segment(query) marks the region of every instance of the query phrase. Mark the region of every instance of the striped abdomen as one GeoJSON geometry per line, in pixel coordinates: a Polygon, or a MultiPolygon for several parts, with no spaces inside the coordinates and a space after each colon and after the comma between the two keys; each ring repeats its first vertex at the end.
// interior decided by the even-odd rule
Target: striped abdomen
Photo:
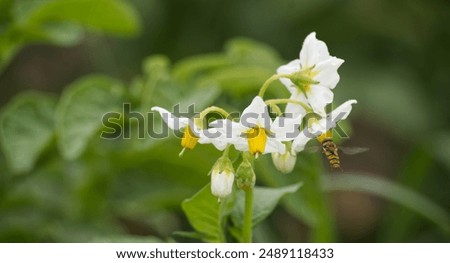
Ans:
{"type": "Polygon", "coordinates": [[[338,149],[336,145],[331,139],[327,139],[322,142],[322,151],[327,158],[329,162],[330,166],[331,169],[336,171],[336,170],[340,171],[341,170],[340,163],[339,155],[338,153],[338,149]]]}

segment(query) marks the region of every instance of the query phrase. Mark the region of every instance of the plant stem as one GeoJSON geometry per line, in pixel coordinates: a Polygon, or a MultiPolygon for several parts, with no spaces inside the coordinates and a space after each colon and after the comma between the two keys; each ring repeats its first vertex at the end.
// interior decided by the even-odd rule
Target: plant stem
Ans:
{"type": "Polygon", "coordinates": [[[305,111],[310,112],[312,112],[311,108],[305,103],[297,100],[291,99],[269,99],[271,100],[266,100],[265,103],[269,105],[281,104],[285,104],[290,103],[299,105],[305,109],[305,111]]]}
{"type": "Polygon", "coordinates": [[[229,114],[227,111],[222,108],[215,106],[211,106],[207,108],[200,113],[200,118],[202,119],[208,114],[212,112],[216,112],[220,114],[225,118],[228,118],[229,114]]]}
{"type": "Polygon", "coordinates": [[[281,110],[277,105],[278,104],[268,104],[271,108],[271,109],[275,111],[278,116],[281,116],[283,114],[281,110]]]}
{"type": "Polygon", "coordinates": [[[267,79],[261,88],[258,95],[259,96],[262,98],[263,98],[266,91],[270,84],[274,81],[280,78],[288,78],[291,76],[288,74],[274,74],[276,75],[272,75],[269,79],[267,79]]]}
{"type": "Polygon", "coordinates": [[[245,194],[244,222],[242,232],[242,241],[245,243],[251,243],[252,241],[252,227],[253,207],[253,187],[246,191],[245,194]]]}

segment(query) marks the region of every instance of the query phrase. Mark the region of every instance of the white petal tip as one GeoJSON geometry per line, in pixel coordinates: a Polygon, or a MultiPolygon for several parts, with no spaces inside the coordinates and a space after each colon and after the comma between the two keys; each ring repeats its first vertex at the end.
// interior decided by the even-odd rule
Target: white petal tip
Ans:
{"type": "Polygon", "coordinates": [[[357,104],[357,100],[351,99],[353,100],[349,100],[343,103],[343,104],[348,105],[357,104]]]}
{"type": "Polygon", "coordinates": [[[309,34],[308,34],[306,38],[311,37],[316,38],[316,32],[314,31],[312,32],[309,34]]]}
{"type": "Polygon", "coordinates": [[[158,111],[158,112],[162,110],[164,110],[164,109],[158,106],[155,106],[151,108],[151,111],[158,111]]]}

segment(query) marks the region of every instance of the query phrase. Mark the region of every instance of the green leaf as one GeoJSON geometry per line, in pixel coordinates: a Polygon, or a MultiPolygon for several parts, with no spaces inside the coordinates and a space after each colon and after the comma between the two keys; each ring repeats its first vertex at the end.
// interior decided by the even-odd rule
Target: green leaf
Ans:
{"type": "Polygon", "coordinates": [[[11,60],[14,55],[25,45],[34,42],[48,42],[60,45],[72,45],[80,41],[83,34],[83,28],[87,28],[102,32],[123,36],[128,36],[136,34],[140,29],[140,23],[135,9],[126,2],[119,0],[99,0],[95,1],[87,0],[24,0],[20,1],[2,0],[0,3],[0,28],[0,71],[2,71],[11,60]]]}
{"type": "MultiPolygon", "coordinates": [[[[188,83],[193,82],[197,86],[219,86],[223,91],[238,97],[249,92],[258,90],[267,78],[274,74],[277,66],[281,63],[279,56],[273,49],[266,45],[249,39],[239,38],[227,43],[225,47],[225,54],[212,54],[190,57],[179,62],[174,68],[173,73],[174,79],[183,83],[188,83]]],[[[286,89],[278,87],[269,90],[270,93],[274,93],[280,95],[287,95],[282,92],[286,89]]]]}
{"type": "Polygon", "coordinates": [[[40,155],[51,142],[54,134],[54,115],[56,103],[54,98],[40,93],[28,93],[20,95],[6,106],[0,120],[0,137],[2,149],[13,172],[18,173],[22,173],[29,172],[34,166],[40,155]]]}
{"type": "Polygon", "coordinates": [[[42,26],[39,31],[34,31],[42,35],[33,37],[37,40],[41,39],[52,43],[57,45],[68,46],[73,45],[79,42],[83,35],[83,31],[81,27],[68,23],[60,22],[62,23],[57,23],[51,24],[49,23],[42,26]]]}
{"type": "Polygon", "coordinates": [[[250,39],[244,38],[237,38],[228,42],[225,47],[225,51],[228,57],[232,62],[240,64],[251,65],[258,65],[267,69],[272,70],[275,74],[275,70],[282,62],[277,52],[271,47],[267,45],[250,39]]]}
{"type": "Polygon", "coordinates": [[[56,123],[56,127],[58,138],[58,146],[63,156],[68,159],[75,159],[84,151],[89,141],[97,132],[102,126],[102,119],[103,115],[109,112],[121,112],[122,104],[124,100],[124,89],[122,85],[115,80],[104,76],[88,76],[77,81],[68,87],[63,94],[57,108],[56,123]]]}
{"type": "MultiPolygon", "coordinates": [[[[255,187],[254,192],[253,212],[252,225],[253,227],[266,218],[275,208],[280,201],[281,198],[286,195],[291,193],[295,193],[304,183],[297,183],[285,187],[277,188],[255,187]]],[[[241,229],[243,224],[244,214],[244,200],[245,195],[243,191],[239,191],[237,197],[236,204],[231,215],[232,220],[234,225],[241,229]]]]}
{"type": "Polygon", "coordinates": [[[229,197],[218,202],[217,197],[213,196],[210,189],[210,183],[204,187],[192,197],[183,201],[182,208],[193,228],[204,237],[203,239],[208,242],[225,242],[224,225],[224,219],[231,211],[233,203],[233,197],[229,197]]]}
{"type": "Polygon", "coordinates": [[[169,109],[177,104],[180,104],[180,110],[187,110],[188,106],[195,104],[197,110],[201,110],[205,107],[209,106],[220,94],[220,90],[215,81],[204,81],[201,85],[193,86],[185,86],[175,81],[170,74],[170,61],[164,56],[156,55],[145,60],[143,64],[143,70],[146,78],[144,83],[141,87],[142,91],[133,93],[140,94],[142,109],[147,110],[153,106],[157,105],[169,109]]]}
{"type": "Polygon", "coordinates": [[[124,1],[116,0],[98,0],[94,1],[88,0],[30,0],[28,1],[16,1],[14,8],[14,16],[17,23],[24,27],[42,25],[49,22],[53,23],[58,22],[69,22],[96,30],[119,35],[133,35],[139,31],[139,23],[136,10],[130,5],[124,1]]]}
{"type": "Polygon", "coordinates": [[[260,88],[267,78],[268,78],[275,72],[263,67],[255,65],[244,65],[242,66],[238,66],[222,68],[214,70],[203,76],[199,77],[198,81],[198,85],[204,85],[205,82],[214,82],[218,83],[224,92],[232,93],[238,96],[250,91],[256,91],[260,88]]]}
{"type": "Polygon", "coordinates": [[[226,56],[222,54],[209,54],[205,55],[200,55],[191,57],[184,59],[177,63],[173,70],[173,75],[175,80],[182,82],[187,82],[201,74],[204,74],[211,70],[216,69],[230,65],[230,63],[226,56]]]}
{"type": "Polygon", "coordinates": [[[433,222],[444,230],[450,233],[450,217],[449,213],[428,199],[413,191],[400,185],[376,176],[343,174],[336,176],[330,176],[325,178],[323,187],[325,191],[357,191],[375,195],[384,198],[402,205],[423,216],[433,222]]]}
{"type": "Polygon", "coordinates": [[[197,112],[201,111],[212,104],[221,94],[221,89],[214,83],[203,83],[206,85],[204,86],[193,89],[186,94],[180,98],[179,103],[181,110],[188,110],[190,105],[195,105],[195,109],[197,112]]]}

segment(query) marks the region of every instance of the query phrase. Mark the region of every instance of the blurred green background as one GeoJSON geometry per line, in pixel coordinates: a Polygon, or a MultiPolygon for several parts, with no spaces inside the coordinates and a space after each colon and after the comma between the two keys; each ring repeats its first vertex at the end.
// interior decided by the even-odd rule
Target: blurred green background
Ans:
{"type": "MultiPolygon", "coordinates": [[[[450,62],[450,3],[445,0],[334,0],[294,1],[242,0],[216,1],[202,0],[58,1],[38,1],[0,0],[0,105],[2,112],[0,166],[0,242],[148,241],[193,241],[172,232],[192,230],[180,207],[181,201],[191,196],[209,181],[208,172],[220,154],[211,146],[200,145],[179,159],[180,144],[176,137],[159,142],[150,138],[108,141],[99,139],[101,115],[108,110],[120,110],[122,102],[131,102],[133,110],[145,113],[154,105],[169,107],[180,101],[205,106],[214,104],[241,111],[278,66],[297,57],[305,36],[313,31],[328,45],[331,54],[345,60],[339,71],[341,79],[335,91],[335,103],[357,98],[358,103],[345,126],[351,137],[339,143],[345,146],[369,147],[369,151],[358,155],[340,156],[345,175],[327,175],[327,167],[320,153],[300,154],[293,174],[283,175],[274,170],[268,155],[257,160],[257,184],[274,187],[300,181],[306,183],[297,193],[286,198],[270,217],[255,229],[255,242],[297,242],[320,241],[355,242],[448,242],[450,199],[450,113],[449,108],[450,62]],[[98,75],[76,82],[80,78],[94,73],[98,75]],[[89,86],[101,87],[91,93],[89,86]]],[[[271,95],[286,95],[281,85],[274,85],[271,95]]],[[[136,136],[136,123],[126,122],[136,136]]]]}

